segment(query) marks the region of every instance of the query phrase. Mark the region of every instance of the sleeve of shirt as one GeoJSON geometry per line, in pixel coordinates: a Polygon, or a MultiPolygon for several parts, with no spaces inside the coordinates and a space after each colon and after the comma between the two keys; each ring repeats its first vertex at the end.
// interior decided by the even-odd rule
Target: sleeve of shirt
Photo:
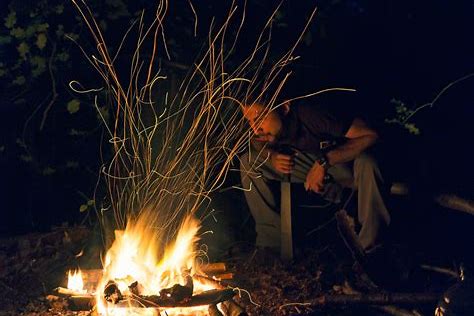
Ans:
{"type": "Polygon", "coordinates": [[[306,102],[299,107],[300,113],[300,118],[310,131],[324,135],[324,134],[336,137],[343,137],[349,129],[355,117],[356,101],[356,99],[353,95],[352,97],[346,92],[340,92],[346,95],[327,96],[316,99],[312,102],[306,102]]]}

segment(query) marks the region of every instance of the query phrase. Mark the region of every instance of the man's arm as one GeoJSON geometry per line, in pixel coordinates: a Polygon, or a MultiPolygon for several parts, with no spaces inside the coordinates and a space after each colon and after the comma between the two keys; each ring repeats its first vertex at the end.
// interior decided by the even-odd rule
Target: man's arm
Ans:
{"type": "Polygon", "coordinates": [[[324,187],[324,179],[327,167],[338,164],[354,160],[358,155],[371,146],[377,141],[378,137],[377,133],[372,129],[367,126],[363,120],[355,118],[345,136],[349,140],[345,143],[326,153],[327,165],[323,167],[317,161],[313,166],[308,173],[305,184],[306,190],[311,190],[315,192],[320,192],[324,187]]]}
{"type": "Polygon", "coordinates": [[[371,146],[376,142],[378,138],[378,134],[372,129],[367,126],[363,120],[356,118],[352,123],[350,127],[345,136],[348,139],[346,143],[328,152],[326,155],[329,165],[333,165],[350,161],[355,159],[358,155],[371,146]]]}

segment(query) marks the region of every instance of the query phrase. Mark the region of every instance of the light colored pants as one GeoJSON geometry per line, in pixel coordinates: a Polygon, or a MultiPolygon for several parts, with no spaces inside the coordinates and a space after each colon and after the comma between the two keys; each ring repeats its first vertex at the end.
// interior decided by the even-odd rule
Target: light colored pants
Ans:
{"type": "MultiPolygon", "coordinates": [[[[363,153],[354,160],[352,169],[348,163],[332,166],[328,171],[335,181],[326,185],[322,195],[326,200],[336,203],[340,202],[342,190],[345,186],[356,189],[358,193],[358,220],[361,225],[361,229],[359,233],[359,240],[366,251],[379,243],[380,235],[390,222],[390,215],[385,205],[381,192],[382,176],[375,160],[369,154],[363,153]]],[[[248,205],[255,221],[257,234],[256,245],[280,249],[280,216],[277,211],[280,207],[280,201],[276,201],[268,183],[271,180],[283,181],[288,176],[277,172],[266,158],[252,152],[243,155],[240,161],[241,179],[248,205]]],[[[294,170],[291,175],[290,181],[296,183],[304,183],[309,170],[314,163],[316,156],[299,152],[295,157],[295,163],[294,170]]]]}

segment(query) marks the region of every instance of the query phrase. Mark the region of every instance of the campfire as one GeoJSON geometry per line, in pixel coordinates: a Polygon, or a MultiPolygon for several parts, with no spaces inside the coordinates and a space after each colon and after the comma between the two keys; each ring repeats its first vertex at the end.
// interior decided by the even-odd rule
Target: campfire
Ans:
{"type": "MultiPolygon", "coordinates": [[[[220,282],[219,274],[226,272],[225,264],[199,264],[196,250],[197,234],[200,227],[196,219],[189,217],[184,220],[173,243],[167,246],[160,256],[161,245],[154,228],[147,224],[146,216],[142,219],[128,224],[125,230],[115,232],[115,241],[107,252],[103,270],[69,271],[67,289],[60,288],[58,292],[69,297],[72,308],[81,310],[95,308],[100,315],[158,315],[166,310],[166,315],[239,315],[244,312],[232,299],[236,292],[231,288],[225,288],[220,282]]],[[[228,278],[233,276],[227,272],[223,277],[228,278]]]]}

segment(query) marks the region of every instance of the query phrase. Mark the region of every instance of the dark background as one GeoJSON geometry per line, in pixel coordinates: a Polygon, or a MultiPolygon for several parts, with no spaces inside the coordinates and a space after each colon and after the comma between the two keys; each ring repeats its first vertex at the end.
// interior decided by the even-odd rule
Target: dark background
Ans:
{"type": "MultiPolygon", "coordinates": [[[[408,182],[412,188],[410,200],[404,205],[399,228],[408,236],[413,232],[422,246],[445,250],[458,249],[461,253],[472,235],[473,220],[471,216],[441,208],[432,202],[433,195],[446,192],[455,193],[473,199],[472,143],[473,129],[474,78],[467,79],[451,87],[434,105],[419,112],[412,121],[421,132],[416,136],[402,125],[385,123],[385,119],[397,117],[395,99],[412,109],[431,101],[450,83],[474,71],[474,2],[470,0],[450,1],[437,0],[431,1],[342,1],[326,1],[287,1],[282,5],[274,25],[272,46],[274,59],[290,46],[314,7],[318,6],[318,13],[295,54],[301,56],[291,67],[294,74],[281,95],[290,97],[330,87],[350,87],[359,90],[363,100],[354,104],[378,129],[383,138],[380,151],[388,179],[408,182]]],[[[94,225],[95,215],[91,199],[97,207],[104,196],[103,183],[97,180],[102,158],[109,154],[103,136],[103,127],[97,119],[91,98],[73,93],[66,85],[72,80],[87,82],[89,88],[100,85],[100,79],[86,62],[77,46],[55,33],[59,24],[78,35],[78,42],[87,49],[91,49],[92,39],[70,3],[65,3],[61,13],[47,11],[61,5],[63,1],[44,0],[33,3],[26,1],[1,1],[2,24],[12,11],[18,12],[16,26],[1,25],[1,37],[12,37],[0,45],[2,65],[0,104],[1,131],[0,146],[1,183],[0,207],[3,215],[0,221],[0,235],[7,236],[34,231],[48,230],[52,225],[86,223],[94,225]],[[48,103],[47,94],[53,90],[48,69],[34,76],[31,60],[35,55],[46,58],[66,51],[70,55],[67,61],[51,59],[58,96],[47,115],[44,128],[39,128],[48,103]],[[21,26],[25,29],[33,23],[48,22],[48,41],[42,50],[34,48],[38,30],[31,37],[11,36],[13,27],[21,26]],[[81,100],[80,110],[73,113],[66,106],[71,99],[81,100]],[[23,57],[19,55],[18,44],[28,42],[31,50],[23,57]],[[25,77],[25,84],[12,83],[20,74],[25,77]]],[[[194,5],[199,16],[197,38],[193,37],[194,17],[187,1],[171,1],[166,30],[172,61],[188,67],[199,53],[212,16],[221,21],[230,4],[224,1],[195,1],[194,5]]],[[[225,248],[237,240],[252,240],[252,222],[240,191],[231,190],[215,194],[214,202],[220,222],[215,228],[217,236],[222,236],[216,248],[225,248]]],[[[116,48],[136,11],[141,8],[154,9],[148,1],[92,1],[88,2],[107,27],[104,32],[112,50],[116,48]]],[[[250,47],[256,32],[278,3],[274,1],[255,1],[248,2],[246,23],[233,62],[250,47]]],[[[184,74],[181,69],[170,67],[167,71],[178,80],[184,74]]],[[[228,187],[238,184],[238,174],[229,176],[228,187]]],[[[131,49],[125,45],[122,58],[130,57],[131,49]]]]}

